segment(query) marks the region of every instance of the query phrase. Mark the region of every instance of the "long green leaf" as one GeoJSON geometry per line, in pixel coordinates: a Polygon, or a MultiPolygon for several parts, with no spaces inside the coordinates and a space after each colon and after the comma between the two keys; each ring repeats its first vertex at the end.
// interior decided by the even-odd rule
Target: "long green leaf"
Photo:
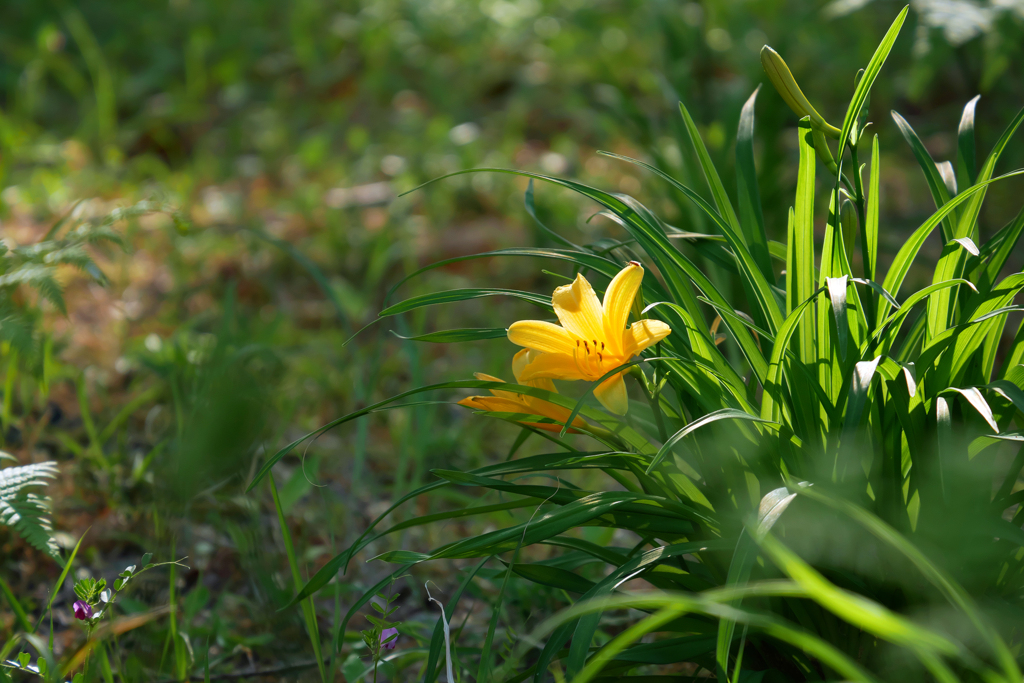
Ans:
{"type": "MultiPolygon", "coordinates": [[[[439,662],[442,649],[444,645],[444,625],[442,616],[437,621],[432,634],[424,675],[423,683],[434,683],[440,672],[439,662]]],[[[478,573],[491,558],[485,557],[471,569],[466,572],[458,588],[445,606],[443,611],[444,615],[453,615],[456,607],[462,595],[478,573]]]]}
{"type": "Polygon", "coordinates": [[[949,603],[964,613],[982,637],[981,641],[990,647],[997,656],[1008,682],[1021,679],[1021,673],[1011,652],[997,632],[983,617],[981,611],[968,594],[948,573],[937,565],[902,535],[876,515],[836,495],[831,495],[814,487],[801,487],[796,489],[798,493],[842,513],[861,526],[874,536],[906,557],[927,580],[940,591],[949,603]]]}
{"type": "Polygon", "coordinates": [[[865,224],[862,234],[862,245],[865,274],[866,278],[873,281],[877,279],[877,270],[880,200],[880,161],[878,135],[872,137],[872,153],[870,165],[870,183],[867,200],[865,224]]]}
{"type": "MultiPolygon", "coordinates": [[[[662,546],[649,550],[616,568],[580,598],[580,602],[593,601],[610,595],[625,581],[650,570],[672,558],[712,550],[729,548],[730,544],[725,541],[713,541],[705,543],[691,542],[662,546]]],[[[592,641],[600,622],[601,612],[596,612],[582,617],[573,630],[572,640],[567,666],[570,672],[579,671],[583,666],[592,641]]],[[[540,661],[544,661],[544,653],[540,661]]]]}
{"type": "Polygon", "coordinates": [[[917,652],[923,651],[948,655],[956,655],[961,651],[956,644],[939,634],[920,627],[877,603],[857,594],[838,588],[771,535],[767,534],[760,539],[761,548],[783,572],[807,590],[812,599],[847,622],[888,641],[908,647],[917,652]]]}
{"type": "Polygon", "coordinates": [[[493,296],[509,296],[523,300],[548,310],[552,310],[550,298],[532,293],[515,290],[476,288],[468,288],[429,293],[411,298],[388,307],[379,313],[379,317],[388,317],[427,306],[493,296]]]}
{"type": "MultiPolygon", "coordinates": [[[[725,603],[741,597],[764,597],[773,596],[806,597],[806,593],[796,585],[782,582],[765,582],[746,586],[739,590],[706,592],[702,594],[670,593],[651,593],[608,597],[580,602],[547,620],[533,634],[533,638],[543,638],[563,625],[588,613],[628,608],[650,610],[676,605],[685,607],[687,611],[720,619],[730,619],[749,626],[806,652],[841,674],[846,680],[875,683],[876,679],[842,652],[818,636],[776,617],[729,607],[725,603]]],[[[537,673],[543,675],[543,668],[537,673]]]]}
{"type": "Polygon", "coordinates": [[[463,328],[459,329],[445,330],[410,336],[403,336],[393,331],[394,336],[403,340],[436,343],[454,343],[483,340],[507,337],[507,330],[503,328],[463,328]]]}
{"type": "MultiPolygon", "coordinates": [[[[946,186],[935,162],[919,137],[907,121],[895,111],[891,111],[891,115],[904,138],[911,148],[924,174],[935,205],[937,210],[950,200],[950,194],[946,186]]],[[[943,223],[943,237],[945,243],[955,238],[955,214],[946,218],[943,223]]]]}
{"type": "Polygon", "coordinates": [[[389,289],[384,301],[388,302],[396,290],[410,280],[422,274],[441,267],[470,260],[495,257],[514,256],[522,256],[567,261],[583,268],[587,268],[600,272],[610,278],[614,276],[621,268],[619,264],[608,258],[581,251],[576,251],[561,249],[550,249],[515,247],[450,258],[431,263],[407,275],[389,289]]]}
{"type": "Polygon", "coordinates": [[[711,190],[713,198],[719,214],[725,218],[731,228],[737,233],[741,232],[740,225],[726,190],[705,146],[696,125],[684,104],[680,101],[679,108],[688,134],[696,153],[706,180],[711,190]]]}
{"type": "Polygon", "coordinates": [[[664,443],[645,471],[649,474],[671,450],[673,446],[685,437],[706,425],[725,419],[738,419],[764,423],[769,421],[757,416],[738,410],[726,408],[700,417],[675,433],[664,443]]]}
{"type": "Polygon", "coordinates": [[[957,175],[960,180],[960,187],[968,187],[976,183],[977,167],[975,133],[975,109],[981,95],[977,95],[966,104],[963,110],[958,130],[957,163],[957,175]]]}
{"type": "MultiPolygon", "coordinates": [[[[939,223],[958,206],[985,190],[988,185],[1013,176],[1024,174],[1024,168],[984,181],[979,180],[978,184],[961,192],[933,214],[908,238],[895,257],[887,273],[883,286],[892,296],[897,297],[902,284],[925,240],[939,223]]],[[[888,315],[889,304],[881,301],[877,315],[879,323],[888,315]]]]}
{"type": "Polygon", "coordinates": [[[753,149],[755,112],[755,103],[760,88],[760,84],[750,96],[741,110],[736,143],[737,185],[740,213],[740,224],[750,252],[765,278],[770,282],[774,282],[774,276],[765,228],[753,149]]]}
{"type": "MultiPolygon", "coordinates": [[[[302,577],[299,569],[291,536],[273,476],[269,476],[268,480],[283,539],[295,590],[299,591],[302,587],[302,577]]],[[[309,637],[322,683],[327,683],[327,671],[322,653],[319,631],[315,610],[315,606],[311,598],[301,602],[308,637],[309,637]]]]}
{"type": "Polygon", "coordinates": [[[978,280],[978,287],[980,291],[986,292],[990,290],[997,281],[1010,256],[1014,251],[1024,229],[1024,208],[1011,220],[990,243],[998,237],[998,244],[994,250],[988,257],[988,261],[985,265],[978,280]]]}
{"type": "MultiPolygon", "coordinates": [[[[626,161],[644,168],[664,179],[694,202],[714,223],[726,238],[741,263],[740,272],[752,304],[759,316],[769,328],[774,330],[781,321],[781,312],[768,282],[755,262],[738,229],[731,221],[726,220],[695,192],[659,169],[642,161],[620,155],[604,152],[603,155],[626,161]]],[[[700,287],[707,293],[707,287],[700,287]]]]}
{"type": "Polygon", "coordinates": [[[0,575],[0,593],[2,593],[15,616],[16,626],[26,633],[33,633],[33,628],[24,609],[6,581],[0,575]]]}
{"type": "MultiPolygon", "coordinates": [[[[1001,135],[979,171],[976,181],[973,187],[977,187],[993,177],[996,164],[1011,139],[1024,120],[1024,107],[1016,115],[1001,135]]],[[[985,196],[985,191],[973,196],[971,202],[964,207],[958,224],[956,237],[971,237],[975,242],[979,241],[977,222],[985,196]]]]}
{"type": "MultiPolygon", "coordinates": [[[[874,83],[898,36],[909,9],[909,5],[904,7],[892,24],[870,60],[857,84],[845,117],[839,141],[839,148],[837,154],[837,161],[841,163],[845,146],[850,142],[850,135],[856,123],[857,119],[874,83]]],[[[853,169],[853,173],[858,173],[860,169],[853,169]]]]}
{"type": "MultiPolygon", "coordinates": [[[[684,304],[695,322],[702,323],[703,319],[692,290],[691,281],[709,297],[721,305],[728,305],[725,298],[706,275],[702,272],[673,245],[655,217],[642,205],[626,195],[613,195],[579,183],[541,174],[505,169],[487,168],[456,172],[431,181],[419,187],[453,176],[482,171],[504,173],[542,180],[571,189],[593,200],[619,216],[623,224],[638,241],[656,263],[665,279],[673,299],[684,304]]],[[[731,329],[745,357],[760,380],[763,376],[764,366],[758,364],[756,343],[749,331],[743,328],[731,329]]],[[[710,336],[705,324],[700,331],[710,341],[710,336]]]]}

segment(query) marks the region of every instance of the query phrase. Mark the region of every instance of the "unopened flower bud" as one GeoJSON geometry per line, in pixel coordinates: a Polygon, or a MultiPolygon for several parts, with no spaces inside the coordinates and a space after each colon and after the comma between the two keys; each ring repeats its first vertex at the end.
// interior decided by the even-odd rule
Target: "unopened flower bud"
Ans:
{"type": "Polygon", "coordinates": [[[809,116],[814,127],[833,138],[838,139],[841,135],[842,131],[828,123],[815,109],[801,90],[786,63],[778,53],[770,47],[766,45],[760,50],[762,65],[773,85],[792,110],[800,117],[809,116]]]}

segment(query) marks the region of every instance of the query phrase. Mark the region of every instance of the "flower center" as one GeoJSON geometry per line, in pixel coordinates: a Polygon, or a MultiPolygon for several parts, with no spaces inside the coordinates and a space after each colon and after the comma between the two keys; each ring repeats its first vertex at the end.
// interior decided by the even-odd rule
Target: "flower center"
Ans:
{"type": "Polygon", "coordinates": [[[606,348],[605,342],[597,340],[585,340],[577,339],[574,357],[577,367],[581,373],[590,378],[596,379],[605,374],[606,362],[613,361],[606,348]]]}

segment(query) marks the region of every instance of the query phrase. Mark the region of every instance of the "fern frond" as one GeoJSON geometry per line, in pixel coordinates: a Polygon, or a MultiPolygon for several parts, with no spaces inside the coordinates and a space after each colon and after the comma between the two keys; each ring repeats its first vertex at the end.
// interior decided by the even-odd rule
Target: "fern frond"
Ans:
{"type": "Polygon", "coordinates": [[[45,486],[56,476],[58,470],[56,464],[51,462],[44,462],[21,466],[0,469],[0,524],[11,528],[29,544],[52,556],[56,556],[58,548],[52,536],[53,529],[49,516],[50,510],[49,499],[27,489],[45,486]]]}

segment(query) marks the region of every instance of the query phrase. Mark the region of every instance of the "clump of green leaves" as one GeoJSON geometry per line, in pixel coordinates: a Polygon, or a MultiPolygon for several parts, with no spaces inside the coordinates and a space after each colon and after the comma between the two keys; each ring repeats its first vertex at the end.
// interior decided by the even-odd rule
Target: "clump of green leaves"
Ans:
{"type": "Polygon", "coordinates": [[[399,606],[394,604],[401,594],[392,592],[393,584],[392,580],[387,592],[377,592],[375,600],[371,600],[369,604],[378,615],[370,614],[366,615],[366,619],[374,626],[370,629],[366,629],[360,632],[371,659],[373,670],[373,682],[377,682],[377,672],[385,650],[394,649],[399,634],[397,628],[401,625],[401,621],[391,621],[392,615],[397,611],[399,606]]]}
{"type": "MultiPolygon", "coordinates": [[[[152,553],[145,553],[138,565],[130,565],[122,570],[109,588],[106,579],[85,577],[75,582],[73,589],[78,599],[73,606],[75,618],[84,624],[89,640],[102,619],[112,618],[113,608],[120,594],[132,580],[147,571],[158,567],[171,565],[185,567],[181,560],[157,563],[151,562],[152,553]]],[[[51,613],[51,634],[48,647],[43,646],[44,641],[33,633],[42,622],[42,617],[34,628],[30,629],[7,642],[0,652],[0,681],[10,680],[8,670],[20,670],[50,680],[47,672],[56,672],[53,646],[51,613]],[[6,655],[23,639],[27,639],[40,653],[36,663],[31,665],[31,655],[27,652],[22,652],[13,659],[6,659],[6,655]]],[[[60,589],[70,569],[78,548],[77,544],[53,590],[54,598],[60,589]]],[[[85,674],[80,671],[74,675],[73,683],[80,683],[85,680],[85,674]]],[[[69,662],[62,664],[65,671],[69,668],[74,669],[76,659],[72,658],[69,662]]],[[[46,611],[50,612],[53,602],[52,596],[46,611]]],[[[84,669],[89,670],[89,660],[87,656],[84,669]]],[[[87,645],[86,653],[91,653],[91,645],[87,645]]]]}
{"type": "MultiPolygon", "coordinates": [[[[713,231],[703,235],[670,227],[634,198],[551,176],[498,169],[568,188],[594,201],[627,235],[580,246],[551,230],[561,248],[507,250],[464,257],[533,256],[567,263],[601,287],[631,260],[647,264],[635,317],[660,317],[674,332],[592,384],[580,399],[532,386],[480,380],[453,381],[417,388],[330,422],[328,429],[427,391],[485,389],[539,398],[571,411],[565,425],[580,416],[598,429],[542,433],[526,424],[507,461],[469,471],[433,470],[438,480],[401,498],[303,587],[296,600],[320,590],[369,543],[409,526],[494,512],[495,504],[439,513],[372,532],[397,506],[443,486],[500,493],[515,523],[475,537],[455,540],[423,554],[402,550],[380,554],[401,576],[420,562],[481,558],[481,566],[504,555],[513,580],[564,590],[567,605],[520,642],[491,679],[543,682],[554,667],[573,681],[630,680],[685,662],[724,681],[1021,681],[1024,611],[1024,447],[1024,327],[1006,328],[1024,284],[1024,272],[1004,274],[1024,229],[1024,210],[997,230],[987,226],[980,211],[989,187],[1023,171],[995,175],[1000,157],[1024,120],[1021,109],[979,166],[975,156],[974,100],[966,105],[959,129],[956,165],[934,162],[904,119],[895,121],[920,162],[937,210],[902,242],[886,269],[879,247],[888,222],[881,212],[881,154],[878,136],[868,136],[868,97],[906,17],[904,8],[860,74],[841,125],[832,125],[811,103],[778,53],[762,53],[768,77],[800,118],[795,196],[784,242],[770,239],[760,203],[753,142],[756,90],[741,111],[736,148],[737,208],[687,108],[680,106],[684,127],[710,192],[710,199],[652,164],[608,154],[653,173],[693,204],[713,231]],[[601,411],[589,398],[601,381],[628,371],[645,401],[631,401],[627,418],[601,411]],[[585,526],[612,529],[633,540],[622,547],[585,541],[578,531],[585,526]],[[511,458],[535,432],[557,445],[550,453],[511,458]],[[603,628],[603,614],[630,609],[635,616],[625,629],[603,628]],[[516,556],[531,546],[561,549],[554,558],[530,562],[516,556]],[[930,236],[939,238],[938,262],[929,267],[917,259],[930,236]],[[929,268],[925,286],[908,293],[911,271],[929,268]],[[639,578],[655,590],[633,593],[623,588],[639,578]],[[824,240],[816,244],[817,215],[824,216],[824,240]]],[[[427,306],[499,294],[517,297],[556,313],[547,297],[513,290],[464,289],[414,297],[383,310],[384,317],[427,306]]],[[[256,478],[262,478],[302,438],[270,458],[256,478]]],[[[524,415],[479,411],[518,425],[524,415]]],[[[442,632],[436,628],[430,650],[440,652],[442,632]]],[[[426,682],[439,674],[428,658],[426,682]]],[[[531,184],[526,209],[536,217],[531,184]]]]}

